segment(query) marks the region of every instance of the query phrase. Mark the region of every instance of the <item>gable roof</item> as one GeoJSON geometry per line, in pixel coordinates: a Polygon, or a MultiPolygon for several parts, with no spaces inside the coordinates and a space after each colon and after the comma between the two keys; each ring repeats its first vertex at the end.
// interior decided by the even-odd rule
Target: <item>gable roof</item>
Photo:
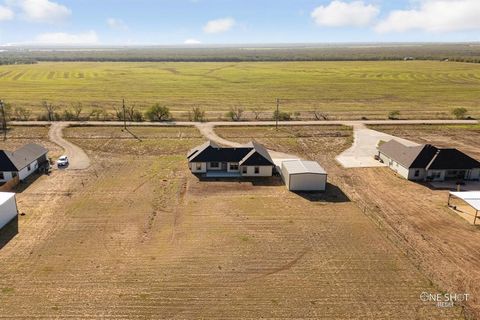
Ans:
{"type": "Polygon", "coordinates": [[[402,144],[395,140],[391,140],[379,146],[378,150],[382,153],[386,155],[390,158],[394,160],[406,168],[411,168],[413,164],[418,165],[424,163],[424,167],[431,161],[432,157],[428,157],[430,152],[423,152],[426,146],[422,146],[408,147],[402,144]],[[424,158],[428,158],[427,161],[424,158]],[[419,156],[422,155],[422,157],[419,156]]]}
{"type": "Polygon", "coordinates": [[[48,150],[41,146],[37,144],[27,144],[13,152],[2,150],[0,152],[0,171],[19,171],[27,166],[39,158],[48,153],[48,150]]]}
{"type": "Polygon", "coordinates": [[[273,162],[267,150],[261,145],[255,142],[252,142],[244,146],[232,148],[223,148],[211,141],[210,141],[202,145],[189,151],[187,155],[188,160],[193,163],[206,162],[229,162],[238,163],[241,165],[273,165],[273,162]]]}
{"type": "Polygon", "coordinates": [[[319,174],[326,175],[327,173],[324,168],[321,167],[319,163],[314,161],[298,160],[289,160],[287,161],[283,161],[282,164],[282,169],[285,168],[289,174],[305,174],[309,173],[314,174],[319,174]]]}
{"type": "Polygon", "coordinates": [[[388,142],[381,145],[378,150],[406,168],[423,168],[436,170],[449,169],[467,169],[480,168],[480,162],[476,160],[456,149],[440,149],[434,146],[428,144],[419,146],[411,147],[406,146],[394,140],[388,142]]]}
{"type": "Polygon", "coordinates": [[[440,149],[436,155],[426,168],[436,170],[449,169],[469,169],[480,168],[480,162],[474,159],[460,151],[456,149],[440,149]]]}
{"type": "Polygon", "coordinates": [[[254,141],[250,143],[253,149],[240,161],[239,165],[256,166],[267,166],[274,165],[269,153],[266,148],[262,145],[254,141]]]}
{"type": "Polygon", "coordinates": [[[188,157],[189,159],[196,154],[199,153],[203,152],[206,149],[210,147],[216,148],[220,148],[219,146],[212,141],[207,141],[207,142],[201,145],[190,150],[187,155],[187,159],[188,157]]]}

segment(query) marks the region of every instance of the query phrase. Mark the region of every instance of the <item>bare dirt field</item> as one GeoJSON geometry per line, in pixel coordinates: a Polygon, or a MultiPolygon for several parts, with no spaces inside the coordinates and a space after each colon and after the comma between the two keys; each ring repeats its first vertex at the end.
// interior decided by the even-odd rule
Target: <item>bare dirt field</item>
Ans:
{"type": "MultiPolygon", "coordinates": [[[[198,132],[191,128],[135,128],[129,133],[117,128],[85,128],[68,128],[64,136],[86,150],[92,160],[92,167],[83,171],[55,171],[50,177],[42,176],[18,195],[20,210],[27,215],[19,217],[17,235],[0,249],[0,317],[10,318],[219,318],[244,318],[443,319],[463,318],[462,308],[443,309],[419,300],[420,293],[439,291],[368,218],[335,185],[324,195],[299,195],[288,192],[279,180],[235,181],[200,181],[188,172],[185,155],[188,149],[202,142],[198,132]]],[[[264,142],[300,153],[307,146],[331,167],[334,155],[350,144],[351,130],[340,126],[315,129],[283,131],[284,137],[278,139],[270,132],[264,142]]],[[[251,137],[246,129],[235,135],[247,139],[251,137]]],[[[265,133],[263,128],[252,128],[253,132],[265,133]]],[[[332,183],[338,181],[334,173],[332,183]]]]}
{"type": "MultiPolygon", "coordinates": [[[[343,169],[323,150],[324,143],[312,127],[299,128],[288,137],[290,128],[282,128],[278,134],[268,128],[257,128],[250,132],[248,128],[218,128],[217,133],[221,136],[242,139],[254,138],[271,148],[285,152],[292,152],[320,162],[329,171],[329,178],[337,185],[372,218],[391,240],[395,242],[421,270],[441,288],[448,292],[470,294],[468,314],[473,317],[480,315],[480,288],[478,281],[480,274],[478,267],[480,260],[480,232],[477,227],[473,227],[446,206],[448,195],[447,191],[432,190],[426,186],[406,181],[386,168],[343,169]]],[[[375,126],[371,128],[420,143],[430,142],[440,146],[449,146],[458,147],[475,157],[479,158],[480,142],[480,132],[477,126],[375,126]]],[[[327,145],[342,145],[340,141],[329,137],[327,145]]],[[[334,136],[339,130],[335,129],[330,135],[334,136]]]]}

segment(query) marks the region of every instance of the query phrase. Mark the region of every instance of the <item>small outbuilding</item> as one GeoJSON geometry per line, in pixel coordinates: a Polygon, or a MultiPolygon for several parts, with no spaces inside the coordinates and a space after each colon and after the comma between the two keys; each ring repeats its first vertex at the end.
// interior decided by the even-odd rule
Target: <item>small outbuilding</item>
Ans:
{"type": "Polygon", "coordinates": [[[0,229],[2,228],[15,218],[18,214],[18,210],[17,208],[15,195],[14,193],[0,192],[0,229]]]}
{"type": "Polygon", "coordinates": [[[327,182],[327,173],[317,162],[300,160],[290,160],[282,162],[281,170],[283,179],[289,191],[325,191],[327,182]]]}

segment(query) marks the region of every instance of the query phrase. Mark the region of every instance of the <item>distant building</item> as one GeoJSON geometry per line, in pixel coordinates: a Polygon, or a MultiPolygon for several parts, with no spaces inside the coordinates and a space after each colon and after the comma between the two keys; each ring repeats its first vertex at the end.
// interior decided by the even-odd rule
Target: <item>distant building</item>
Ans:
{"type": "Polygon", "coordinates": [[[411,147],[403,145],[395,140],[392,140],[383,144],[378,147],[378,155],[379,159],[400,175],[409,180],[416,181],[433,181],[456,180],[480,180],[480,162],[476,160],[456,149],[442,149],[429,144],[411,147]]]}
{"type": "Polygon", "coordinates": [[[211,141],[208,142],[189,151],[187,157],[189,163],[189,167],[192,173],[198,174],[202,174],[208,177],[268,177],[273,175],[274,164],[267,150],[261,145],[255,142],[251,142],[248,144],[237,148],[225,147],[221,147],[211,141]]]}
{"type": "Polygon", "coordinates": [[[37,144],[28,144],[12,152],[4,150],[0,150],[0,183],[7,182],[17,177],[22,181],[38,170],[40,166],[47,162],[48,162],[47,157],[48,150],[37,144]]]}

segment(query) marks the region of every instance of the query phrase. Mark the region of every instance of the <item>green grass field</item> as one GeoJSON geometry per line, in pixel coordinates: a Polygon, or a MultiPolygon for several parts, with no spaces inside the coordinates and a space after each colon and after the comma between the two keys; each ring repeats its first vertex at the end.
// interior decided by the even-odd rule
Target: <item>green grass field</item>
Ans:
{"type": "Polygon", "coordinates": [[[400,110],[403,118],[431,118],[450,117],[450,110],[458,106],[466,107],[472,116],[480,116],[480,65],[474,64],[415,61],[403,62],[260,62],[226,63],[99,63],[76,62],[62,63],[40,63],[36,65],[22,65],[0,66],[0,97],[15,106],[27,106],[35,112],[41,112],[41,100],[48,100],[64,108],[75,102],[82,102],[87,109],[97,105],[110,111],[125,97],[129,103],[135,103],[140,110],[156,102],[169,106],[172,111],[186,111],[196,104],[208,111],[226,112],[231,106],[243,106],[246,110],[254,109],[272,111],[277,97],[283,99],[282,109],[293,112],[312,110],[316,108],[330,112],[334,116],[346,118],[358,118],[364,116],[374,118],[385,117],[390,110],[400,110]]]}

